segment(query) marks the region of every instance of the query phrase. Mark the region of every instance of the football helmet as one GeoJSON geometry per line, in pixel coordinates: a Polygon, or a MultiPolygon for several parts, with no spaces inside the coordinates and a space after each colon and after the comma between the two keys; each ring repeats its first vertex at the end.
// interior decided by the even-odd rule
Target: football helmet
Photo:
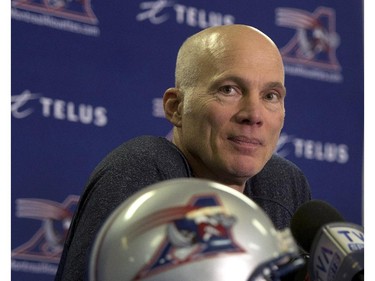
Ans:
{"type": "Polygon", "coordinates": [[[227,186],[207,180],[188,178],[182,178],[163,181],[147,187],[125,200],[107,219],[98,233],[91,252],[88,273],[90,281],[112,281],[149,280],[158,281],[175,280],[184,281],[201,280],[210,281],[249,280],[253,281],[264,280],[278,280],[284,273],[297,268],[305,262],[299,256],[298,248],[288,228],[282,231],[277,231],[270,219],[258,205],[241,193],[227,186]]]}

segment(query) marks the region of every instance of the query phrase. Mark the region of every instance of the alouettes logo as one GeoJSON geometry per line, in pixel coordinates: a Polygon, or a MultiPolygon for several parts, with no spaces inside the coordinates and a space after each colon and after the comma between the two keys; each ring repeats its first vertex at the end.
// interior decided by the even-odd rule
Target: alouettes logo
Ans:
{"type": "Polygon", "coordinates": [[[340,43],[340,39],[336,31],[336,23],[335,10],[325,7],[319,7],[312,13],[303,10],[292,8],[280,8],[276,9],[276,25],[284,27],[294,29],[295,33],[291,40],[285,46],[280,49],[283,58],[286,63],[300,64],[331,71],[339,71],[341,67],[336,57],[336,50],[340,43]]]}
{"type": "Polygon", "coordinates": [[[151,257],[149,261],[136,275],[132,280],[138,280],[152,276],[154,274],[173,269],[184,264],[198,261],[212,256],[216,254],[224,254],[242,253],[245,251],[235,242],[232,232],[232,227],[236,223],[236,219],[233,215],[229,215],[224,209],[216,195],[198,195],[192,197],[190,201],[187,205],[165,209],[155,213],[145,219],[147,221],[135,227],[129,236],[136,237],[141,233],[147,229],[153,228],[162,224],[166,224],[165,237],[151,257]]]}
{"type": "Polygon", "coordinates": [[[16,8],[20,8],[29,11],[58,17],[71,20],[88,24],[97,24],[98,20],[93,11],[91,7],[90,0],[30,0],[12,0],[12,6],[16,8]]]}
{"type": "Polygon", "coordinates": [[[16,216],[19,218],[33,219],[39,221],[41,225],[37,232],[26,242],[12,251],[12,258],[27,260],[52,262],[57,263],[59,262],[65,238],[71,222],[73,211],[76,206],[80,196],[70,195],[62,204],[54,201],[36,198],[21,198],[16,200],[16,216]]]}

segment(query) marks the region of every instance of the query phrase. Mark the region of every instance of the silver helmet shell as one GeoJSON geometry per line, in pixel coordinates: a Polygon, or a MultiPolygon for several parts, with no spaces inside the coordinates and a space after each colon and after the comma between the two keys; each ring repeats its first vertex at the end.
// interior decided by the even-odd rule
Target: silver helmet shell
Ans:
{"type": "Polygon", "coordinates": [[[144,280],[162,281],[171,280],[188,281],[197,280],[213,281],[244,280],[278,280],[276,279],[263,279],[276,274],[274,273],[297,256],[298,252],[296,245],[289,231],[277,231],[268,216],[257,204],[241,193],[229,187],[211,181],[191,178],[167,180],[147,187],[125,200],[110,216],[99,231],[90,256],[89,273],[89,281],[144,280]]]}

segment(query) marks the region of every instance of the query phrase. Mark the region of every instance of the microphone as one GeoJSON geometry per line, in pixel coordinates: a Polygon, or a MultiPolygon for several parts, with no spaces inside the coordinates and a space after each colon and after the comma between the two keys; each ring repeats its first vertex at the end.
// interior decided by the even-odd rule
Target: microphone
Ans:
{"type": "Polygon", "coordinates": [[[300,206],[294,215],[291,221],[291,231],[298,244],[307,252],[310,253],[310,260],[308,264],[308,274],[311,281],[359,281],[364,280],[364,230],[362,226],[347,222],[336,209],[324,201],[318,200],[312,200],[300,206]]]}

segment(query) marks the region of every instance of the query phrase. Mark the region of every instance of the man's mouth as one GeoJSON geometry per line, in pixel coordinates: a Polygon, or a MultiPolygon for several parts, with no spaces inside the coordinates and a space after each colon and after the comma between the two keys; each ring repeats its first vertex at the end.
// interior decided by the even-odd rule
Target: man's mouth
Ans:
{"type": "Polygon", "coordinates": [[[228,138],[231,141],[240,145],[247,145],[252,146],[250,145],[256,146],[260,146],[262,145],[262,141],[260,139],[256,138],[255,138],[244,136],[240,135],[242,136],[232,136],[228,138]]]}

